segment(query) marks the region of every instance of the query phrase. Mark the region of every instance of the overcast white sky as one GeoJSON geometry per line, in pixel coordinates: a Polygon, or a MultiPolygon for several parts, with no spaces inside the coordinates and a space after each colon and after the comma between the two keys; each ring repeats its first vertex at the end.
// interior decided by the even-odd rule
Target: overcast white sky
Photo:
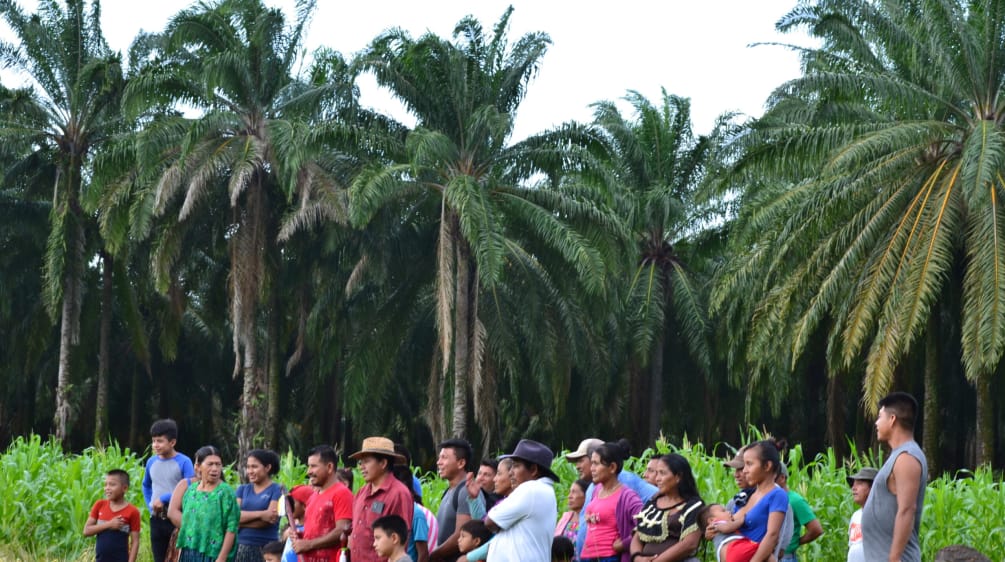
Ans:
{"type": "MultiPolygon", "coordinates": [[[[699,133],[709,130],[720,112],[735,111],[754,116],[762,114],[764,101],[775,87],[799,74],[798,58],[794,53],[777,46],[748,46],[753,43],[777,41],[806,44],[804,35],[778,36],[773,25],[797,0],[579,0],[480,0],[476,2],[455,0],[374,0],[354,1],[320,0],[305,42],[310,50],[322,44],[347,54],[357,52],[383,30],[399,26],[417,36],[428,30],[448,38],[457,20],[473,13],[489,31],[509,4],[516,8],[511,19],[511,40],[529,31],[545,31],[554,42],[518,114],[514,136],[518,139],[569,120],[588,121],[591,117],[590,102],[620,98],[631,88],[655,100],[663,86],[669,92],[691,98],[694,124],[699,133]]],[[[172,14],[192,3],[188,0],[102,0],[103,27],[111,48],[125,52],[138,30],[160,31],[172,14]]],[[[363,102],[403,118],[399,105],[377,89],[372,79],[361,81],[363,102]]],[[[281,6],[291,14],[294,0],[266,0],[267,4],[281,6]]],[[[34,10],[34,0],[19,0],[28,11],[34,10]]]]}

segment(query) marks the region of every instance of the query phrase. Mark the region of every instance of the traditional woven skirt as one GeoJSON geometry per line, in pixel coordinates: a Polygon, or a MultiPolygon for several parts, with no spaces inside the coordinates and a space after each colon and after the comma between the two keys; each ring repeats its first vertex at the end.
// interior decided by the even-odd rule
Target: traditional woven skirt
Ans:
{"type": "Polygon", "coordinates": [[[264,562],[264,558],[261,547],[250,545],[238,545],[234,562],[264,562]]]}

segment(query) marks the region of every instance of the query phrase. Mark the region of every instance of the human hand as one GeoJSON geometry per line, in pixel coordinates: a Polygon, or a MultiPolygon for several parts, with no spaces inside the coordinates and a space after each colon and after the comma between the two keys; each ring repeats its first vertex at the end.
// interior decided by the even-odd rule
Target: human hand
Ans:
{"type": "Polygon", "coordinates": [[[158,498],[156,498],[152,501],[151,506],[153,513],[158,514],[164,510],[164,503],[158,498]]]}
{"type": "Polygon", "coordinates": [[[620,537],[615,539],[613,543],[613,550],[617,553],[623,552],[624,550],[623,544],[621,539],[620,537]]]}
{"type": "Polygon", "coordinates": [[[279,519],[278,510],[275,508],[264,510],[262,518],[266,523],[272,524],[277,523],[279,519]]]}
{"type": "Polygon", "coordinates": [[[311,543],[312,541],[304,539],[294,538],[292,542],[293,549],[295,553],[299,554],[313,550],[311,543]]]}
{"type": "Polygon", "coordinates": [[[468,494],[471,499],[477,498],[481,489],[475,478],[473,477],[472,473],[467,473],[466,481],[465,483],[468,494]]]}
{"type": "Polygon", "coordinates": [[[112,529],[116,530],[120,529],[128,524],[124,517],[120,515],[115,517],[111,520],[107,522],[106,527],[108,529],[112,529]]]}
{"type": "Polygon", "coordinates": [[[705,536],[706,540],[712,540],[718,532],[718,530],[713,522],[708,524],[705,531],[705,536]]]}

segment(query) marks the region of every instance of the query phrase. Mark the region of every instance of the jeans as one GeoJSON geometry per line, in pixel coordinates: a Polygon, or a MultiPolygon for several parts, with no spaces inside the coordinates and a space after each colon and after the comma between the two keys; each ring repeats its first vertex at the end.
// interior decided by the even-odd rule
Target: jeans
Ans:
{"type": "Polygon", "coordinates": [[[581,562],[618,562],[622,559],[620,555],[616,555],[616,556],[596,558],[584,558],[579,561],[581,562]]]}
{"type": "Polygon", "coordinates": [[[781,560],[780,558],[780,562],[798,562],[798,558],[796,553],[793,553],[789,554],[783,554],[781,560]]]}
{"type": "Polygon", "coordinates": [[[166,519],[162,519],[153,515],[150,519],[150,538],[152,554],[155,562],[163,562],[165,558],[171,535],[174,530],[174,526],[170,520],[166,519]]]}

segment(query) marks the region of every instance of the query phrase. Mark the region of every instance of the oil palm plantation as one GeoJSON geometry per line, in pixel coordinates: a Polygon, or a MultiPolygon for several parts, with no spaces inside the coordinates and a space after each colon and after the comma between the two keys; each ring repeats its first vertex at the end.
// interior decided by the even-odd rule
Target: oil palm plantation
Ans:
{"type": "Polygon", "coordinates": [[[289,256],[280,251],[280,233],[323,217],[337,218],[338,198],[333,195],[336,179],[311,156],[320,153],[319,144],[337,137],[338,119],[354,100],[349,80],[338,80],[324,69],[334,69],[331,56],[322,61],[312,76],[298,76],[304,33],[315,3],[298,1],[296,21],[288,26],[283,12],[255,0],[227,0],[199,4],[174,16],[163,36],[143,38],[155,55],[131,82],[125,102],[132,114],[151,111],[152,121],[137,141],[137,159],[153,180],[139,195],[143,207],[168,218],[164,227],[152,228],[147,216],[139,221],[156,236],[154,257],[160,290],[169,292],[183,249],[192,244],[214,244],[204,236],[225,240],[229,251],[228,300],[234,359],[234,378],[242,377],[243,386],[238,441],[241,452],[266,439],[267,365],[279,366],[282,361],[269,361],[268,352],[282,347],[267,341],[271,316],[281,313],[271,296],[277,280],[277,270],[289,256]],[[190,119],[162,109],[184,103],[202,114],[190,119]],[[290,217],[297,225],[283,223],[290,217]]]}
{"type": "Polygon", "coordinates": [[[17,40],[0,44],[2,67],[29,79],[31,86],[5,97],[0,118],[0,137],[5,143],[28,144],[34,149],[26,156],[35,167],[52,167],[54,180],[49,236],[44,269],[44,298],[51,315],[60,319],[60,338],[54,428],[56,437],[66,438],[72,422],[71,388],[74,382],[71,355],[79,340],[85,269],[90,258],[87,233],[93,225],[81,205],[82,193],[87,189],[90,160],[95,150],[122,127],[119,99],[125,84],[119,57],[110,50],[102,34],[100,2],[42,0],[35,14],[26,13],[16,1],[0,1],[0,14],[13,31],[17,40]]]}
{"type": "MultiPolygon", "coordinates": [[[[473,17],[464,18],[455,26],[453,42],[429,33],[417,39],[397,29],[378,37],[361,57],[361,67],[375,75],[379,84],[391,91],[418,120],[392,164],[373,167],[359,176],[352,186],[350,205],[355,223],[365,225],[382,211],[404,216],[417,209],[432,221],[436,233],[422,265],[434,273],[426,302],[431,306],[430,327],[435,330],[429,404],[430,423],[435,437],[467,435],[472,388],[481,388],[489,374],[507,372],[516,375],[518,362],[501,343],[508,340],[500,329],[490,333],[489,311],[502,311],[505,292],[514,275],[572,279],[583,295],[606,296],[612,240],[622,240],[621,227],[586,189],[556,188],[560,168],[573,166],[587,152],[572,149],[565,131],[545,134],[510,143],[517,110],[551,40],[542,33],[527,34],[510,44],[507,36],[511,9],[503,15],[489,35],[473,17]],[[612,236],[590,237],[589,230],[603,228],[612,236]],[[560,263],[566,274],[548,270],[560,263]],[[549,185],[533,184],[534,175],[549,185]]],[[[497,403],[497,395],[479,391],[475,411],[482,431],[488,431],[488,413],[497,403]]],[[[526,307],[520,313],[528,323],[541,311],[526,307]]],[[[550,364],[538,362],[535,368],[548,371],[550,364]]],[[[520,317],[499,319],[512,326],[520,317]]]]}
{"type": "Polygon", "coordinates": [[[633,351],[649,369],[648,379],[632,386],[645,389],[648,400],[643,418],[648,420],[647,437],[654,441],[662,428],[664,378],[667,338],[680,338],[696,369],[687,373],[687,361],[674,361],[676,379],[705,378],[712,373],[705,292],[706,280],[702,276],[701,233],[714,230],[714,207],[699,205],[697,194],[708,164],[715,155],[715,142],[720,136],[718,127],[710,136],[696,136],[692,131],[689,100],[664,93],[659,104],[655,104],[637,92],[629,92],[625,99],[633,108],[633,115],[627,119],[613,102],[594,103],[594,121],[611,145],[616,198],[620,212],[635,238],[638,260],[632,269],[626,308],[633,351]]]}
{"type": "Polygon", "coordinates": [[[797,364],[818,331],[826,334],[831,377],[840,372],[862,373],[862,402],[868,411],[890,389],[909,355],[919,355],[933,327],[933,315],[955,301],[960,305],[947,316],[958,319],[963,369],[977,391],[977,461],[991,461],[993,452],[989,382],[998,369],[1005,346],[1005,217],[1000,200],[1005,192],[1005,2],[997,0],[907,1],[823,1],[801,4],[780,21],[781,30],[805,25],[820,41],[821,47],[804,51],[804,75],[777,90],[770,112],[741,139],[747,154],[739,160],[732,178],[748,184],[737,247],[740,255],[724,275],[715,302],[719,310],[742,311],[733,319],[750,324],[747,356],[759,374],[788,372],[797,364]],[[747,300],[748,308],[733,305],[747,300]]]}

